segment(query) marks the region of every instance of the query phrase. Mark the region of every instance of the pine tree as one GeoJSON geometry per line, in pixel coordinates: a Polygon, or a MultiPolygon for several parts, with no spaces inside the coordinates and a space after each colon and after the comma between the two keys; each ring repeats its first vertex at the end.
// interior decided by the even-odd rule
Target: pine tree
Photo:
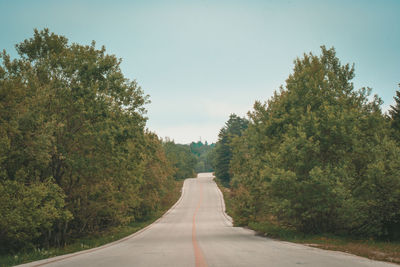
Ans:
{"type": "Polygon", "coordinates": [[[226,123],[224,127],[220,130],[219,137],[216,147],[215,169],[215,173],[216,177],[220,179],[225,185],[228,185],[231,179],[230,170],[230,162],[232,158],[232,147],[231,147],[234,137],[241,136],[243,131],[247,128],[248,124],[248,120],[240,117],[234,114],[231,114],[229,119],[226,123]]]}
{"type": "MultiPolygon", "coordinates": [[[[395,101],[395,104],[390,106],[391,107],[391,111],[390,109],[389,112],[391,119],[391,125],[395,132],[395,136],[400,137],[400,91],[396,91],[396,96],[393,97],[395,101]]],[[[400,83],[399,86],[400,88],[400,83]]]]}

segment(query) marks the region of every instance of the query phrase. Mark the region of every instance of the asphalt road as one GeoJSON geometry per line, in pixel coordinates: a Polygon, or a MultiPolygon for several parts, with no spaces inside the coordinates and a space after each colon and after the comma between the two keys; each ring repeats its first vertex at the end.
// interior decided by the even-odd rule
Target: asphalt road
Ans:
{"type": "Polygon", "coordinates": [[[92,250],[66,255],[22,265],[23,266],[142,266],[259,266],[276,266],[280,267],[295,266],[320,266],[324,267],[343,266],[399,266],[392,264],[374,261],[340,252],[328,251],[287,242],[277,241],[257,236],[252,231],[238,227],[233,227],[230,219],[224,212],[224,204],[222,195],[212,178],[212,174],[200,174],[198,178],[187,179],[184,184],[181,198],[173,208],[159,220],[142,231],[124,239],[92,250]]]}

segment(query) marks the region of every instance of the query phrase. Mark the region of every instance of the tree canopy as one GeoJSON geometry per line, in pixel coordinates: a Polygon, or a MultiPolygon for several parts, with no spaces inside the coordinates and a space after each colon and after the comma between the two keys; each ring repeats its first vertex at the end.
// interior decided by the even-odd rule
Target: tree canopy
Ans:
{"type": "Polygon", "coordinates": [[[167,157],[176,171],[174,176],[176,180],[181,180],[190,177],[196,177],[195,171],[195,167],[197,162],[197,159],[195,155],[191,153],[190,148],[188,145],[179,144],[175,144],[175,142],[167,139],[163,144],[165,151],[167,157]]]}
{"type": "Polygon", "coordinates": [[[196,156],[197,160],[197,162],[195,166],[195,170],[197,173],[206,172],[214,172],[213,165],[215,145],[216,144],[208,144],[207,140],[205,143],[199,141],[197,142],[192,142],[190,145],[190,151],[196,156]]]}
{"type": "Polygon", "coordinates": [[[221,180],[227,186],[231,180],[230,165],[232,158],[232,143],[235,137],[241,137],[242,133],[248,126],[248,120],[240,117],[235,114],[231,114],[228,120],[225,125],[220,131],[218,137],[218,141],[216,146],[214,163],[215,161],[215,174],[217,178],[221,180]]]}
{"type": "Polygon", "coordinates": [[[46,30],[34,30],[34,36],[16,45],[19,57],[12,60],[5,51],[1,54],[0,67],[0,178],[0,250],[15,250],[26,247],[62,244],[74,236],[97,231],[116,225],[125,224],[145,217],[157,210],[167,193],[174,185],[173,175],[179,171],[167,157],[162,141],[154,134],[145,130],[146,121],[144,105],[149,101],[137,82],[126,79],[120,69],[121,60],[107,53],[104,47],[97,49],[94,41],[91,45],[70,44],[67,38],[46,30]]]}
{"type": "Polygon", "coordinates": [[[288,78],[284,87],[265,103],[256,102],[253,110],[249,115],[251,121],[241,137],[236,137],[230,146],[232,153],[229,170],[233,177],[231,182],[236,221],[240,224],[247,224],[254,221],[268,221],[275,224],[292,226],[303,232],[319,232],[344,233],[363,236],[399,238],[400,219],[400,148],[391,137],[389,124],[380,108],[382,101],[376,96],[369,98],[371,89],[365,88],[354,90],[352,80],[354,76],[354,68],[348,64],[342,65],[336,55],[335,50],[321,47],[322,52],[320,56],[309,54],[295,60],[293,72],[288,78]]]}
{"type": "Polygon", "coordinates": [[[400,141],[400,91],[396,91],[396,96],[394,97],[395,103],[395,104],[390,106],[389,114],[391,119],[391,125],[393,130],[393,134],[395,138],[399,141],[400,141]]]}

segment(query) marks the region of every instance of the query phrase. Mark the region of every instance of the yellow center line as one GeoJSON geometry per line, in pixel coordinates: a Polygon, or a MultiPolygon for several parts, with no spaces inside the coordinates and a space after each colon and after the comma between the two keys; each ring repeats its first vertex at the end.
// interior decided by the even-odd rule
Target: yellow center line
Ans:
{"type": "MultiPolygon", "coordinates": [[[[200,247],[197,242],[196,235],[196,216],[197,212],[199,209],[202,202],[203,196],[203,185],[204,184],[200,183],[200,198],[196,207],[195,211],[193,215],[192,234],[192,241],[194,250],[195,258],[195,266],[198,267],[207,267],[207,263],[206,262],[202,251],[200,247]]],[[[197,180],[195,184],[198,184],[197,180]]]]}

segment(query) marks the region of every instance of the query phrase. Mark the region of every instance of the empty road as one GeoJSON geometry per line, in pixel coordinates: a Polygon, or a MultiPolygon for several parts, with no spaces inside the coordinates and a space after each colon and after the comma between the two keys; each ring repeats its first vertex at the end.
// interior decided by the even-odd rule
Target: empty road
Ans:
{"type": "Polygon", "coordinates": [[[399,266],[392,264],[379,262],[339,252],[328,251],[287,242],[276,241],[266,238],[255,236],[254,232],[240,227],[233,227],[229,217],[224,212],[224,207],[222,195],[212,178],[212,174],[200,174],[198,178],[187,179],[184,184],[181,198],[173,208],[159,220],[144,230],[120,241],[99,248],[26,264],[22,266],[122,266],[244,266],[275,266],[279,267],[296,266],[321,266],[325,267],[342,266],[399,266]]]}

